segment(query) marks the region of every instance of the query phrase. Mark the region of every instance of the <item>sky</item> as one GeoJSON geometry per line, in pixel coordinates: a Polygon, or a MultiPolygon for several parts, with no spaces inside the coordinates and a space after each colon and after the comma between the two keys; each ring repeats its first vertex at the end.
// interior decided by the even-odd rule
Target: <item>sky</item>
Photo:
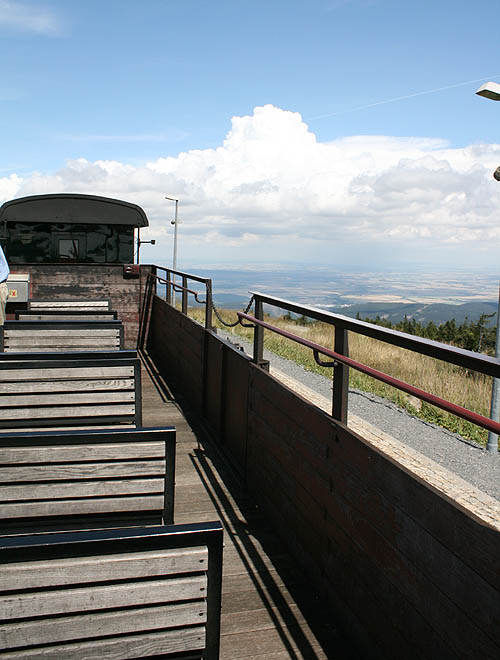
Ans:
{"type": "Polygon", "coordinates": [[[178,269],[209,263],[253,263],[423,269],[457,267],[500,269],[500,184],[491,175],[500,162],[500,103],[474,95],[479,85],[490,80],[500,82],[497,30],[500,20],[500,3],[489,0],[425,0],[415,3],[388,0],[111,0],[0,0],[0,202],[32,194],[71,192],[101,195],[131,201],[145,208],[151,226],[141,237],[157,244],[141,246],[142,262],[172,263],[174,204],[164,196],[179,198],[178,269]]]}

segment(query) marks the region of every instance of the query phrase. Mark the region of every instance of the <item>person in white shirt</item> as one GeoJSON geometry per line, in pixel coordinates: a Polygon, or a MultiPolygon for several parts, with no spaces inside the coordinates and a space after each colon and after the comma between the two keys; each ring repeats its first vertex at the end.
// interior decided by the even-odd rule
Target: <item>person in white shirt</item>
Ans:
{"type": "Polygon", "coordinates": [[[6,304],[8,296],[8,289],[6,281],[10,271],[8,264],[1,246],[0,247],[0,325],[3,325],[5,320],[5,312],[6,304]]]}

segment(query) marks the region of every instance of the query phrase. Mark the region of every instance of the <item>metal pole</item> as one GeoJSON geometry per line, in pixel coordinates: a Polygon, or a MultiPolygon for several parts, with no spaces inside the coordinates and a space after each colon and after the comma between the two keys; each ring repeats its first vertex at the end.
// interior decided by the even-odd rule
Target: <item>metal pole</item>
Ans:
{"type": "MultiPolygon", "coordinates": [[[[500,411],[500,382],[498,378],[493,378],[490,412],[490,418],[494,421],[499,421],[500,411]]],[[[499,296],[497,312],[496,340],[495,349],[495,357],[500,358],[500,285],[499,287],[499,296]]],[[[498,452],[498,435],[489,430],[488,435],[487,450],[491,452],[498,452]]]]}
{"type": "MultiPolygon", "coordinates": [[[[178,199],[175,199],[175,208],[174,231],[174,235],[173,258],[173,270],[176,271],[177,269],[177,246],[178,224],[178,199]]],[[[176,293],[174,287],[173,294],[173,304],[175,309],[176,303],[176,293]]],[[[176,280],[175,273],[173,277],[174,279],[174,285],[176,280]]]]}
{"type": "MultiPolygon", "coordinates": [[[[253,357],[253,361],[259,366],[263,361],[263,350],[264,328],[259,325],[255,325],[254,332],[253,357]]],[[[263,303],[256,295],[255,300],[255,318],[263,321],[263,303]]]]}
{"type": "Polygon", "coordinates": [[[205,321],[205,328],[211,331],[212,327],[212,279],[206,281],[206,298],[205,321]]]}
{"type": "MultiPolygon", "coordinates": [[[[178,224],[178,206],[179,200],[176,198],[165,196],[165,199],[175,202],[175,219],[170,223],[174,225],[174,234],[173,257],[173,261],[172,268],[175,272],[177,268],[177,246],[178,224]]],[[[174,286],[172,287],[173,301],[173,305],[175,309],[176,303],[176,299],[175,284],[176,278],[175,274],[172,274],[172,281],[174,286]]]]}
{"type": "Polygon", "coordinates": [[[140,229],[138,226],[137,231],[137,259],[136,263],[139,264],[139,253],[141,241],[140,240],[140,229]]]}
{"type": "MultiPolygon", "coordinates": [[[[332,417],[347,425],[348,405],[349,371],[348,366],[338,362],[334,368],[333,375],[333,396],[332,417]]],[[[334,351],[347,357],[349,356],[348,343],[348,331],[343,327],[336,325],[334,339],[334,351]]]]}

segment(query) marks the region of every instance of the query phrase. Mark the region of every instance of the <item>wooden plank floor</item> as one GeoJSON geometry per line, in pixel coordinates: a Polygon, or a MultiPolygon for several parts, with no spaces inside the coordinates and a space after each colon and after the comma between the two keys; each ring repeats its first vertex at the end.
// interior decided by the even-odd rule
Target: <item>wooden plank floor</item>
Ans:
{"type": "Polygon", "coordinates": [[[294,660],[353,660],[361,657],[328,617],[327,610],[311,590],[299,569],[238,484],[233,474],[213,446],[199,424],[174,398],[168,386],[159,376],[152,361],[146,357],[143,362],[143,426],[175,425],[177,432],[177,473],[175,495],[175,523],[220,520],[225,530],[222,613],[221,660],[284,660],[290,658],[294,660]]]}

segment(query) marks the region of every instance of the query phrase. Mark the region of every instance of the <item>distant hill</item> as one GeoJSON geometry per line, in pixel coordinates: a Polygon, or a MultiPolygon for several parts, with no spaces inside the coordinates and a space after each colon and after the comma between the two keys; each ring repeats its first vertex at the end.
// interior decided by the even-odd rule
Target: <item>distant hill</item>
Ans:
{"type": "MultiPolygon", "coordinates": [[[[330,308],[331,312],[355,318],[358,313],[361,319],[378,317],[397,323],[404,319],[405,315],[410,319],[415,318],[415,320],[424,325],[432,321],[438,325],[454,318],[459,325],[467,319],[476,322],[482,314],[497,314],[497,302],[482,302],[472,302],[460,304],[433,303],[429,304],[409,303],[371,303],[355,304],[330,308]]],[[[493,317],[490,323],[495,326],[497,317],[493,317]]]]}

